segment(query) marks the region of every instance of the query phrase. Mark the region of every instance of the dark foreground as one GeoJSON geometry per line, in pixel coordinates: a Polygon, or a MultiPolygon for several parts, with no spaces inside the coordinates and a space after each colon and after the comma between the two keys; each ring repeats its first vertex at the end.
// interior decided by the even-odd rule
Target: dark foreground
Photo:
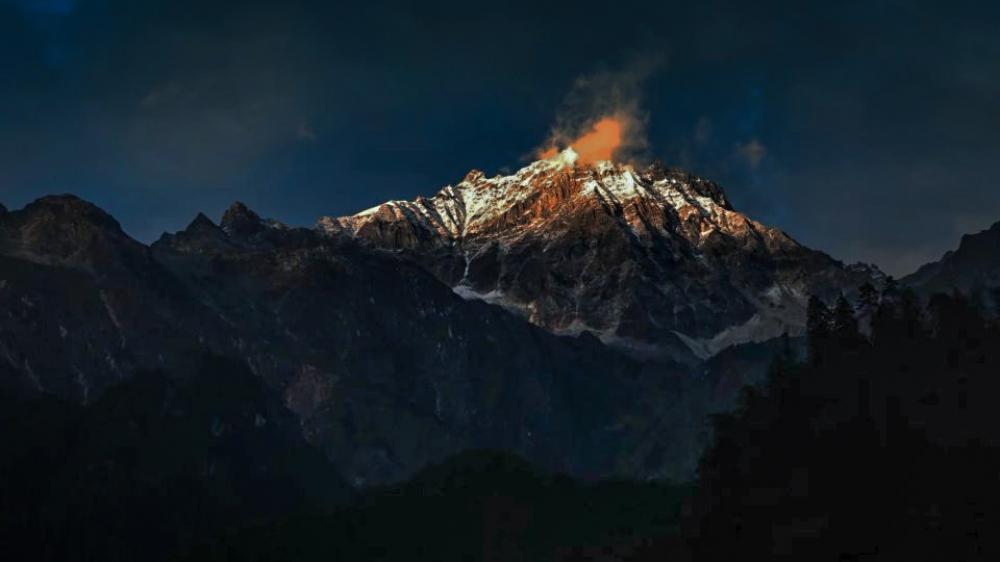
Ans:
{"type": "Polygon", "coordinates": [[[1000,323],[960,296],[935,296],[925,306],[890,282],[882,291],[864,290],[857,305],[811,303],[808,356],[800,360],[789,349],[776,357],[767,382],[745,389],[737,411],[713,418],[714,443],[704,454],[697,483],[687,486],[656,482],[583,482],[543,472],[505,452],[471,451],[425,469],[403,484],[359,491],[345,484],[324,457],[301,441],[293,419],[241,366],[209,358],[196,376],[180,380],[149,374],[118,386],[89,407],[72,406],[49,398],[4,401],[0,470],[0,541],[3,559],[70,560],[771,560],[997,560],[1000,553],[1000,413],[1000,323]]]}

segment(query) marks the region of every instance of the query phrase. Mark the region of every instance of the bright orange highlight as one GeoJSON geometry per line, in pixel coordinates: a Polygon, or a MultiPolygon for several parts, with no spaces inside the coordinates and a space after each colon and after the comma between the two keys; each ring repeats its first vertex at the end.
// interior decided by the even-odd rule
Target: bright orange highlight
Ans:
{"type": "Polygon", "coordinates": [[[607,116],[596,123],[591,131],[585,134],[572,143],[571,146],[578,155],[578,163],[587,164],[603,160],[611,160],[614,152],[621,145],[622,125],[618,119],[607,116]]]}
{"type": "MultiPolygon", "coordinates": [[[[595,123],[592,129],[572,142],[570,146],[578,154],[577,163],[585,165],[604,160],[611,160],[615,152],[622,142],[623,123],[620,119],[613,117],[604,117],[595,123]]],[[[546,159],[556,156],[560,150],[553,146],[537,152],[537,158],[546,159]]]]}
{"type": "Polygon", "coordinates": [[[553,157],[558,154],[558,150],[554,146],[542,151],[540,150],[537,154],[537,158],[542,159],[548,159],[553,157]]]}

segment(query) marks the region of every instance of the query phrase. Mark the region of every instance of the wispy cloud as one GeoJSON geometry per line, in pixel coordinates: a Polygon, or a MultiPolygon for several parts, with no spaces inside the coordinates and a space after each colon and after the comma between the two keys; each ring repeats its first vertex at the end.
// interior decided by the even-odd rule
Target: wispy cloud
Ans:
{"type": "Polygon", "coordinates": [[[318,135],[310,125],[306,123],[299,124],[296,134],[297,138],[304,141],[310,142],[314,142],[318,140],[318,135]]]}
{"type": "Polygon", "coordinates": [[[663,59],[661,55],[645,54],[633,58],[626,66],[615,70],[601,70],[577,78],[558,112],[548,139],[536,153],[540,154],[562,149],[595,130],[596,125],[614,120],[619,141],[614,152],[615,159],[630,160],[645,157],[649,145],[646,131],[649,117],[642,104],[642,88],[645,81],[663,65],[663,59]]]}
{"type": "Polygon", "coordinates": [[[736,152],[739,158],[752,170],[756,170],[762,161],[766,156],[768,151],[764,144],[758,139],[753,139],[747,142],[738,144],[736,148],[736,152]]]}

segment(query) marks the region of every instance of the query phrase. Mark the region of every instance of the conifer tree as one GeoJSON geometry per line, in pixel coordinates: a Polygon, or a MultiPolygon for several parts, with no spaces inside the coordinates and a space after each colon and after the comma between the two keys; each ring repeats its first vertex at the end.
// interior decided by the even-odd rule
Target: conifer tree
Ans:
{"type": "Polygon", "coordinates": [[[841,295],[836,302],[831,317],[831,330],[832,334],[840,345],[842,349],[853,349],[860,340],[860,334],[857,320],[854,314],[854,310],[852,306],[845,296],[841,295]]]}
{"type": "Polygon", "coordinates": [[[823,350],[829,340],[831,315],[830,311],[826,304],[818,297],[814,295],[810,297],[807,307],[807,334],[809,349],[809,355],[810,359],[813,364],[820,364],[823,360],[823,350]]]}
{"type": "Polygon", "coordinates": [[[858,311],[863,315],[869,315],[873,314],[877,307],[879,302],[879,297],[878,292],[872,284],[867,282],[859,287],[858,302],[858,311]]]}

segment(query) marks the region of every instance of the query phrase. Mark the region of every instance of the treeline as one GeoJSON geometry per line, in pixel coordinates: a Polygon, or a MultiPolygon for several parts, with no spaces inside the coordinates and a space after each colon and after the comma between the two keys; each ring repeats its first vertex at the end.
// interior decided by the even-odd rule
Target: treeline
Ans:
{"type": "Polygon", "coordinates": [[[682,540],[667,541],[658,555],[700,561],[743,560],[1000,560],[1000,426],[1000,325],[961,295],[936,295],[923,305],[915,294],[890,281],[879,291],[870,285],[862,288],[856,305],[842,298],[829,306],[815,297],[808,305],[808,358],[799,362],[786,353],[779,355],[764,386],[744,388],[737,411],[713,417],[715,441],[703,457],[699,475],[699,487],[682,540]]]}
{"type": "Polygon", "coordinates": [[[437,562],[446,561],[563,562],[632,559],[644,552],[654,538],[677,535],[682,507],[690,492],[689,487],[660,482],[615,481],[582,483],[566,476],[545,473],[507,452],[482,450],[466,452],[423,470],[403,484],[367,490],[358,501],[322,516],[293,517],[274,523],[241,529],[206,543],[184,559],[192,561],[362,561],[437,562]]]}

